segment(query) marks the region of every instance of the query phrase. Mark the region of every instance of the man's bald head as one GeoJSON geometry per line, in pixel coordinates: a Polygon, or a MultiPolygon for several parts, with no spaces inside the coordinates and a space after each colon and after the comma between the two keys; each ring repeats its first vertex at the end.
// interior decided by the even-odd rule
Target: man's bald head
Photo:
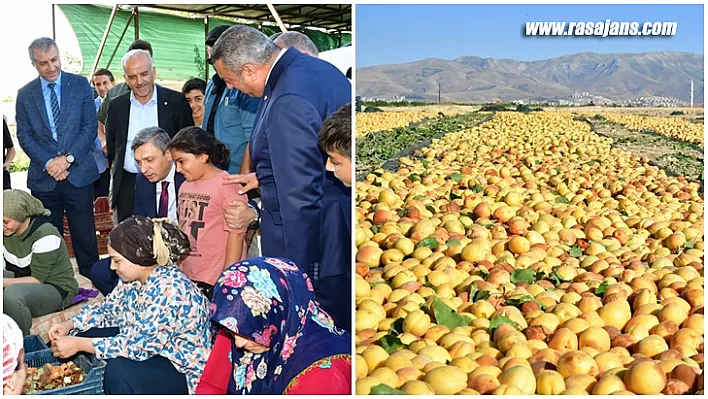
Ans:
{"type": "Polygon", "coordinates": [[[270,37],[278,47],[283,48],[293,47],[301,52],[317,58],[319,53],[317,48],[313,41],[305,34],[295,31],[287,31],[289,32],[278,33],[270,37]]]}

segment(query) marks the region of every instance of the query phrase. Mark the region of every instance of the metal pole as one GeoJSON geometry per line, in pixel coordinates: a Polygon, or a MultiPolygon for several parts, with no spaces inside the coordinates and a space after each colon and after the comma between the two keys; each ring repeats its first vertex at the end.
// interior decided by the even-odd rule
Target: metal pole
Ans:
{"type": "MultiPolygon", "coordinates": [[[[204,80],[209,82],[209,64],[208,62],[209,56],[206,44],[204,47],[204,51],[205,59],[204,57],[205,71],[204,80]]],[[[207,14],[204,19],[205,33],[205,43],[209,32],[209,17],[207,14]]]]}
{"type": "Polygon", "coordinates": [[[134,15],[134,28],[135,30],[134,35],[135,39],[133,40],[139,40],[139,11],[137,5],[136,7],[133,11],[134,15]]]}
{"type": "Polygon", "coordinates": [[[122,32],[118,41],[110,58],[106,67],[108,69],[110,69],[110,66],[126,33],[127,33],[128,28],[129,28],[133,18],[133,14],[131,13],[129,18],[122,32]]]}
{"type": "Polygon", "coordinates": [[[119,6],[115,5],[112,11],[107,25],[105,29],[100,43],[99,48],[92,67],[91,72],[89,76],[92,77],[96,70],[106,43],[107,37],[109,33],[113,23],[119,6]]]}
{"type": "Polygon", "coordinates": [[[276,22],[281,30],[281,32],[287,32],[287,30],[279,16],[277,12],[277,11],[273,5],[269,3],[267,6],[271,12],[276,22]]]}
{"type": "Polygon", "coordinates": [[[56,5],[54,4],[52,4],[52,37],[56,42],[56,30],[55,13],[55,9],[56,5]]]}

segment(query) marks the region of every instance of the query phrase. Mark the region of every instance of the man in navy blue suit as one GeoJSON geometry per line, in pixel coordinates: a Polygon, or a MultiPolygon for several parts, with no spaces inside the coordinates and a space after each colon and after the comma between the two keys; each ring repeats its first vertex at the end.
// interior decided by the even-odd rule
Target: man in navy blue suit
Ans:
{"type": "MultiPolygon", "coordinates": [[[[337,68],[325,61],[303,54],[293,47],[281,49],[267,37],[255,29],[245,26],[235,26],[228,29],[214,45],[211,57],[214,67],[229,87],[233,87],[250,96],[262,98],[257,114],[249,147],[254,173],[230,176],[224,183],[236,182],[244,185],[244,192],[260,186],[262,208],[261,217],[261,239],[263,255],[289,258],[310,275],[318,275],[322,250],[320,243],[322,211],[324,205],[350,192],[346,187],[325,171],[326,154],[318,147],[318,133],[324,119],[351,100],[351,83],[337,68]]],[[[350,237],[343,237],[339,245],[350,246],[350,237]]]]}
{"type": "Polygon", "coordinates": [[[90,150],[97,136],[97,120],[92,91],[87,78],[61,71],[61,61],[57,44],[54,40],[45,37],[34,40],[29,47],[30,60],[40,76],[19,89],[16,104],[17,137],[20,145],[30,159],[27,184],[33,196],[41,200],[45,208],[50,210],[53,224],[63,236],[63,215],[66,210],[74,250],[81,275],[88,276],[92,265],[98,258],[97,243],[93,210],[93,184],[99,177],[99,171],[90,150]]]}
{"type": "MultiPolygon", "coordinates": [[[[137,133],[131,144],[131,149],[140,172],[136,177],[135,188],[134,215],[153,218],[158,217],[168,218],[177,226],[177,198],[181,184],[185,181],[184,177],[176,172],[174,163],[167,148],[170,138],[167,131],[159,127],[149,127],[141,130],[137,133]]],[[[118,282],[118,277],[114,271],[110,270],[110,258],[106,258],[97,262],[91,269],[91,279],[95,286],[106,296],[112,290],[118,282]]]]}

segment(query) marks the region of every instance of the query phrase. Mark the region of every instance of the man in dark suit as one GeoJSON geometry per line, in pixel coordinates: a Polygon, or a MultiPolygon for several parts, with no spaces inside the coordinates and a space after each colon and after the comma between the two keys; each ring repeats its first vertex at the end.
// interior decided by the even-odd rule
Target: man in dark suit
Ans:
{"type": "Polygon", "coordinates": [[[142,50],[131,50],[124,57],[122,62],[125,80],[132,91],[112,99],[106,122],[106,138],[107,152],[113,164],[112,186],[110,202],[115,215],[116,224],[133,215],[135,191],[135,181],[139,170],[130,146],[136,134],[143,128],[157,126],[163,128],[171,138],[182,128],[193,125],[191,109],[182,93],[154,84],[155,72],[149,52],[142,50]]]}
{"type": "MultiPolygon", "coordinates": [[[[327,62],[301,53],[294,48],[281,49],[258,30],[245,26],[235,26],[227,30],[215,44],[211,57],[215,69],[229,87],[235,87],[247,95],[261,99],[250,143],[250,153],[255,173],[232,176],[224,181],[245,183],[244,191],[260,186],[262,208],[261,219],[262,248],[264,256],[285,257],[294,261],[302,270],[311,274],[317,274],[321,255],[320,240],[323,205],[346,194],[348,189],[330,175],[326,177],[325,166],[326,154],[318,147],[318,133],[324,119],[343,105],[351,101],[351,84],[337,68],[327,62]]],[[[347,236],[340,245],[351,245],[347,236]]]]}
{"type": "MultiPolygon", "coordinates": [[[[181,174],[176,172],[175,165],[167,148],[170,138],[166,131],[158,127],[149,127],[138,132],[132,142],[131,148],[135,155],[135,159],[140,171],[136,178],[135,189],[134,216],[138,216],[168,218],[177,226],[177,198],[180,186],[185,180],[181,174]]],[[[110,258],[105,258],[95,263],[91,270],[91,279],[94,284],[104,295],[108,295],[118,282],[118,277],[115,272],[110,269],[110,258]]]]}
{"type": "Polygon", "coordinates": [[[20,146],[30,158],[27,185],[33,196],[41,200],[45,208],[50,210],[53,224],[63,236],[63,215],[66,210],[74,250],[81,275],[88,276],[91,266],[98,258],[97,243],[93,210],[93,184],[99,177],[98,168],[90,150],[97,136],[97,121],[91,87],[87,79],[61,70],[61,60],[56,42],[49,38],[38,38],[29,45],[30,58],[39,75],[38,79],[33,80],[18,91],[16,106],[17,136],[20,146]]]}

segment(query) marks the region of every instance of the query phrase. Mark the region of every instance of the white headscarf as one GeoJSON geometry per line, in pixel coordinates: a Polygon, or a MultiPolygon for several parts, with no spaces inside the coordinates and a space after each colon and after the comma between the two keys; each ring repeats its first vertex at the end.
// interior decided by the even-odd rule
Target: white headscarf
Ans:
{"type": "Polygon", "coordinates": [[[20,352],[23,348],[23,343],[24,339],[23,334],[16,322],[10,317],[3,313],[2,318],[2,323],[3,335],[2,339],[3,351],[3,386],[8,382],[17,368],[19,359],[20,352]]]}

